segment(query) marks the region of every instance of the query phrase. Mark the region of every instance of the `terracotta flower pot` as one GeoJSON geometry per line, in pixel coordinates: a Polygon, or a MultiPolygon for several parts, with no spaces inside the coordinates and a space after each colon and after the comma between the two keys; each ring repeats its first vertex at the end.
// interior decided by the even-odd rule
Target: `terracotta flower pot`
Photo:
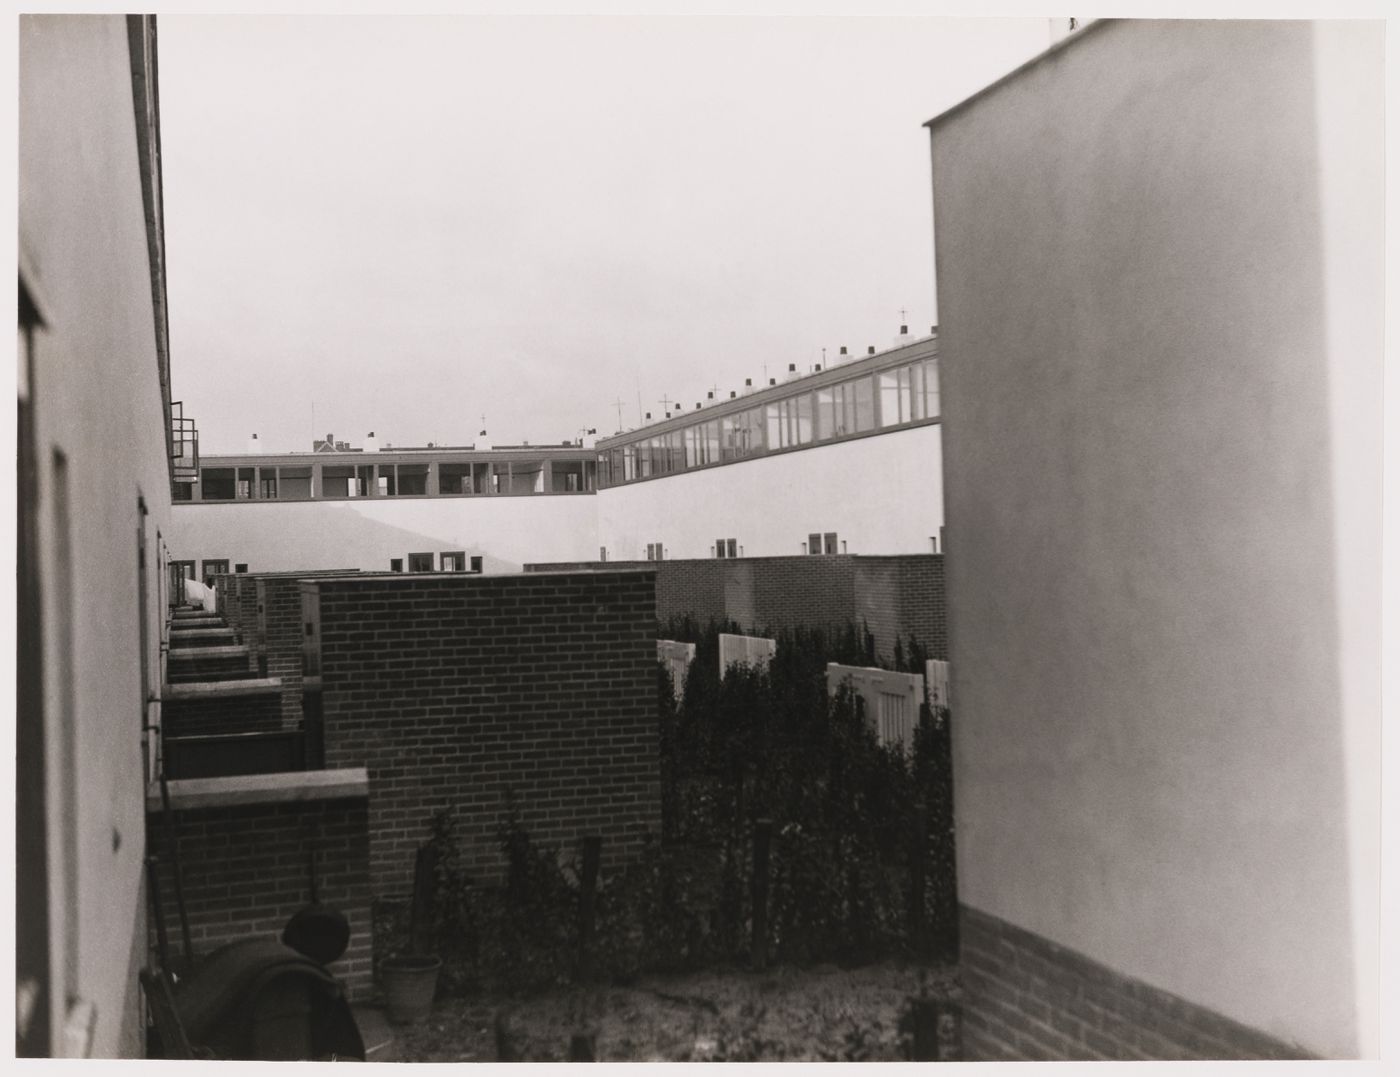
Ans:
{"type": "Polygon", "coordinates": [[[379,967],[386,996],[388,1017],[394,1023],[414,1023],[423,1021],[429,1016],[442,963],[440,957],[432,955],[402,955],[384,959],[379,967]]]}

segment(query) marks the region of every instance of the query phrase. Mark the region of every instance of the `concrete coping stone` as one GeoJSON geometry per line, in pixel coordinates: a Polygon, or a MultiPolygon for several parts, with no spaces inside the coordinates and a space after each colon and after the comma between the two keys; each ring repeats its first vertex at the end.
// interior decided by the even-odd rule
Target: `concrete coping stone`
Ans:
{"type": "MultiPolygon", "coordinates": [[[[168,782],[171,809],[186,810],[260,804],[269,804],[348,799],[366,799],[370,790],[367,767],[174,780],[168,782]]],[[[148,787],[146,804],[148,813],[160,812],[163,808],[159,782],[154,782],[148,787]]]]}
{"type": "Polygon", "coordinates": [[[249,652],[248,646],[244,644],[232,644],[224,646],[216,646],[181,648],[172,647],[167,653],[171,661],[204,661],[212,658],[246,656],[249,652]]]}
{"type": "Polygon", "coordinates": [[[172,625],[171,637],[172,643],[176,640],[183,639],[203,639],[224,637],[233,638],[236,632],[230,627],[203,627],[184,629],[172,625]]]}
{"type": "Polygon", "coordinates": [[[283,683],[281,677],[270,677],[167,684],[163,687],[161,702],[275,694],[282,690],[283,683]]]}

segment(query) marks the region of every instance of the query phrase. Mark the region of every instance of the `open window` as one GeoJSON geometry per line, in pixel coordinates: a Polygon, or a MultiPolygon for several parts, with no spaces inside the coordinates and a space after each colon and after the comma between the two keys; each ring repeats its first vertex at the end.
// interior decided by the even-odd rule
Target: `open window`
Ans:
{"type": "Polygon", "coordinates": [[[466,568],[465,552],[441,552],[440,557],[440,569],[444,572],[465,572],[466,568]]]}
{"type": "Polygon", "coordinates": [[[446,495],[472,494],[474,490],[472,476],[473,465],[469,463],[443,463],[438,468],[438,494],[446,495]]]}
{"type": "Polygon", "coordinates": [[[201,469],[200,478],[202,499],[207,501],[220,500],[233,500],[235,496],[235,469],[207,467],[201,469]]]}
{"type": "Polygon", "coordinates": [[[326,498],[346,498],[352,496],[351,492],[355,477],[355,469],[351,466],[326,466],[322,468],[321,485],[321,497],[326,498]]]}
{"type": "Polygon", "coordinates": [[[396,496],[406,496],[423,495],[427,493],[427,482],[429,469],[427,464],[399,464],[397,468],[396,496]]]}

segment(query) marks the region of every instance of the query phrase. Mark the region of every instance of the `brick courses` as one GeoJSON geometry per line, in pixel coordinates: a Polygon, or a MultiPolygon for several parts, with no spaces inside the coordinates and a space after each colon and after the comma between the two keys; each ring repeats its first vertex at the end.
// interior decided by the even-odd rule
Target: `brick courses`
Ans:
{"type": "Polygon", "coordinates": [[[274,691],[256,695],[169,700],[162,703],[162,724],[166,736],[181,736],[270,731],[282,728],[280,695],[274,691]]]}
{"type": "MultiPolygon", "coordinates": [[[[315,848],[320,903],[346,914],[352,933],[346,955],[329,968],[340,978],[353,1000],[367,1000],[371,992],[371,938],[367,802],[362,798],[178,810],[172,813],[187,914],[196,955],[202,958],[225,943],[256,935],[279,936],[290,916],[310,902],[308,851],[315,848]]],[[[149,815],[150,848],[160,859],[161,898],[172,957],[181,955],[180,927],[162,814],[157,810],[149,815]]],[[[150,947],[154,956],[157,936],[154,921],[149,926],[150,947]]]]}
{"type": "Polygon", "coordinates": [[[964,1049],[969,1060],[1218,1060],[1310,1058],[1306,1052],[1101,965],[1077,953],[973,908],[962,906],[960,928],[960,965],[963,988],[964,1049]]]}
{"type": "Polygon", "coordinates": [[[367,766],[371,786],[370,846],[374,894],[393,898],[409,893],[415,847],[428,836],[431,813],[446,806],[459,808],[465,867],[477,880],[490,883],[503,875],[497,835],[512,793],[524,825],[543,845],[572,847],[587,832],[604,836],[604,871],[637,853],[645,830],[659,831],[659,767],[655,672],[655,576],[649,569],[576,574],[383,576],[302,581],[306,620],[313,622],[312,653],[318,653],[326,767],[367,766]]]}
{"type": "Polygon", "coordinates": [[[928,649],[930,658],[948,659],[943,554],[881,556],[851,555],[791,556],[730,559],[686,559],[651,562],[568,563],[525,565],[525,572],[648,567],[656,571],[656,618],[663,622],[674,616],[689,615],[702,623],[723,619],[733,620],[746,630],[831,626],[865,622],[875,639],[877,652],[887,660],[892,657],[895,638],[906,640],[911,634],[928,649]]]}

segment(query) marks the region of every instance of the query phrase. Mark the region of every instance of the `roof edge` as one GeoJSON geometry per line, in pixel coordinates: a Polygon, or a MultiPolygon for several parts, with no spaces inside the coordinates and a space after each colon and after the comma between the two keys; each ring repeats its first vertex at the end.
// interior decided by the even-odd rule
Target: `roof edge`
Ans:
{"type": "Polygon", "coordinates": [[[1124,20],[1113,18],[1096,18],[1027,60],[1012,70],[926,121],[922,126],[931,130],[956,114],[1013,80],[1018,78],[1031,68],[1040,64],[1048,58],[1068,48],[1100,28],[1124,20]]]}

